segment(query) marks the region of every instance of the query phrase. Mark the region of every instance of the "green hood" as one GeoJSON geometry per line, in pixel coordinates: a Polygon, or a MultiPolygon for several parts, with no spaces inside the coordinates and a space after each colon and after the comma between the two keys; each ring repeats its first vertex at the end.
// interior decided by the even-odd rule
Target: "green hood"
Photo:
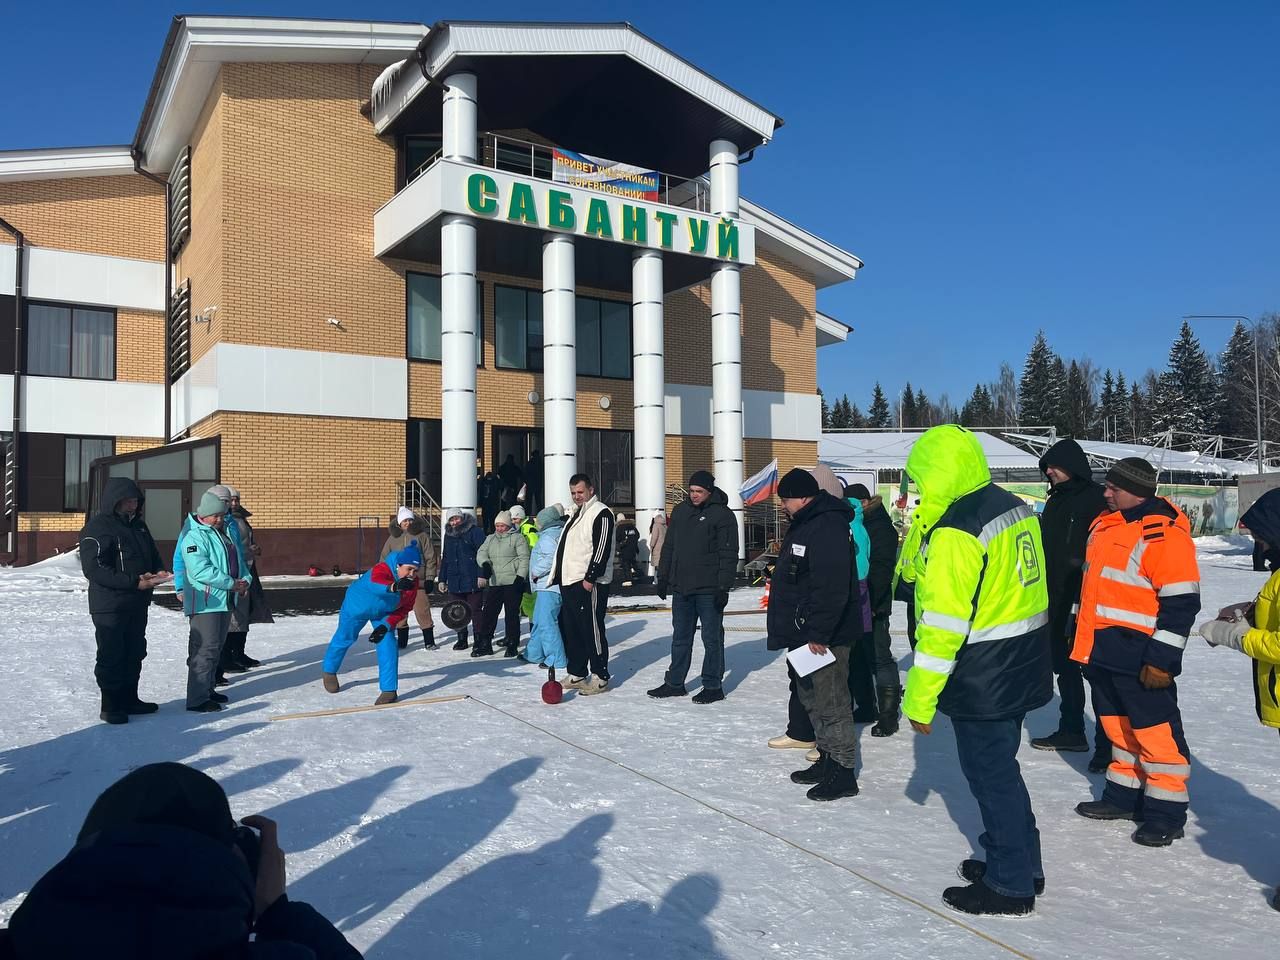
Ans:
{"type": "Polygon", "coordinates": [[[991,483],[990,472],[979,441],[973,433],[960,426],[948,424],[928,429],[914,445],[906,461],[906,470],[921,494],[921,507],[927,507],[926,513],[936,518],[959,498],[991,483]]]}

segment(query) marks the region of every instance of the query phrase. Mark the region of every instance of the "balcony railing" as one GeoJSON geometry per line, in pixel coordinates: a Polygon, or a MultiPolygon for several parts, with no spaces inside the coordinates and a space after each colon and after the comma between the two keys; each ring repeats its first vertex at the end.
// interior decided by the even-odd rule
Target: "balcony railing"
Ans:
{"type": "MultiPolygon", "coordinates": [[[[484,133],[479,137],[477,162],[482,166],[544,180],[552,181],[554,176],[552,148],[545,145],[490,133],[484,133]]],[[[683,178],[658,171],[658,185],[656,201],[668,205],[692,209],[701,212],[710,212],[710,188],[706,177],[683,178]]],[[[442,150],[437,150],[407,174],[406,185],[412,182],[442,157],[442,150]]],[[[574,182],[574,186],[593,189],[589,182],[574,182]]],[[[601,189],[600,192],[610,193],[614,191],[601,189]]]]}

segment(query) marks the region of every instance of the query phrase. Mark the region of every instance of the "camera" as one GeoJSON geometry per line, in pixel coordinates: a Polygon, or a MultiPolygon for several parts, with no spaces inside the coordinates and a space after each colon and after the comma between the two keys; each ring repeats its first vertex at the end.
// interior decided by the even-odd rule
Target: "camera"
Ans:
{"type": "Polygon", "coordinates": [[[256,883],[261,854],[261,840],[259,834],[254,828],[244,825],[237,825],[233,831],[233,843],[242,853],[248,865],[251,876],[256,883]]]}

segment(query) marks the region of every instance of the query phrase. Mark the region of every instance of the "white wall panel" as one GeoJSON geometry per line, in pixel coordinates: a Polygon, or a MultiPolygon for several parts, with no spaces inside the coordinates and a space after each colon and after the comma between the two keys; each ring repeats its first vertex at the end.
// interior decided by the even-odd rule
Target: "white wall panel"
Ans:
{"type": "Polygon", "coordinates": [[[21,427],[26,432],[121,436],[160,437],[163,433],[163,386],[156,384],[46,377],[23,377],[21,427]]]}
{"type": "MultiPolygon", "coordinates": [[[[28,298],[161,312],[164,308],[164,263],[31,247],[28,249],[25,294],[28,298]]],[[[0,284],[0,289],[12,290],[11,275],[7,287],[0,284]]]]}
{"type": "Polygon", "coordinates": [[[13,407],[13,375],[0,375],[0,431],[7,432],[12,429],[13,407]]]}

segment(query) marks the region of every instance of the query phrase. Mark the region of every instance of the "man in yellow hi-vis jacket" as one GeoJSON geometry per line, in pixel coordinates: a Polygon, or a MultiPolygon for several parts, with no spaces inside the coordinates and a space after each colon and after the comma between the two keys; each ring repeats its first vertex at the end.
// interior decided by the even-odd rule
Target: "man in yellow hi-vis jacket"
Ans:
{"type": "Polygon", "coordinates": [[[985,831],[980,839],[988,858],[963,860],[958,871],[970,886],[947,888],[942,897],[949,906],[967,913],[1017,916],[1031,913],[1043,883],[1039,836],[1029,797],[1016,759],[1024,715],[1052,699],[1052,680],[1044,560],[1039,524],[1032,510],[1021,499],[993,484],[980,444],[972,433],[955,425],[943,425],[925,432],[912,448],[905,467],[921,493],[920,515],[938,518],[920,539],[916,557],[903,559],[915,570],[916,644],[902,708],[918,733],[931,734],[936,709],[952,718],[961,767],[980,809],[985,831]]]}

